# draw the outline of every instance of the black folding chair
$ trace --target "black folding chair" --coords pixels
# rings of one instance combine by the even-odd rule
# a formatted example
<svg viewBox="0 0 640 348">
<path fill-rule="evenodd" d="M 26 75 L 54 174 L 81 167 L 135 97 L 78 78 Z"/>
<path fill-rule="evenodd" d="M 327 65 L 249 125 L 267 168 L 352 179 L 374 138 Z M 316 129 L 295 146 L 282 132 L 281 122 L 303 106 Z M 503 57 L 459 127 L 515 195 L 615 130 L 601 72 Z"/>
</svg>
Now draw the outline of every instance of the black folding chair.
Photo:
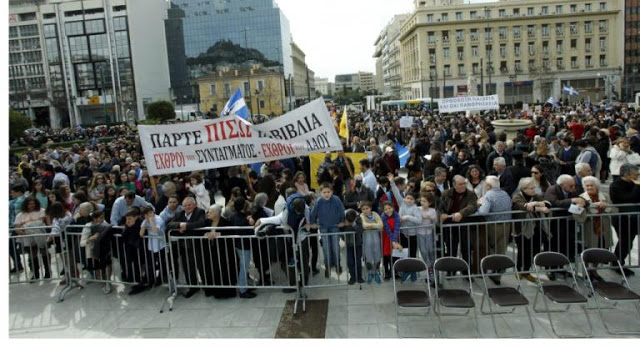
<svg viewBox="0 0 640 348">
<path fill-rule="evenodd" d="M 397 284 L 396 276 L 396 272 L 414 272 L 419 273 L 427 270 L 427 266 L 422 260 L 415 258 L 398 259 L 393 265 L 392 272 L 393 285 L 396 307 L 395 305 L 396 315 L 396 329 L 399 336 L 400 336 L 399 325 L 399 309 L 412 309 L 421 308 L 426 309 L 426 314 L 428 314 L 431 307 L 429 284 L 430 286 L 428 274 L 426 277 L 427 281 L 425 286 L 426 290 L 418 290 L 414 289 L 410 290 L 400 290 Z M 408 314 L 407 316 L 416 316 L 414 315 Z M 422 277 L 418 277 L 419 281 Z M 425 283 L 419 282 L 421 284 Z"/>
<path fill-rule="evenodd" d="M 479 337 L 478 321 L 475 303 L 472 297 L 473 293 L 469 267 L 468 263 L 461 258 L 449 257 L 443 257 L 436 260 L 434 264 L 435 282 L 435 305 L 434 310 L 438 319 L 438 327 L 440 335 L 443 336 L 441 316 L 466 316 L 472 308 L 473 310 L 475 323 L 474 328 L 477 337 Z M 469 287 L 468 290 L 464 289 L 444 289 L 442 284 L 439 284 L 439 272 L 457 272 L 459 271 L 463 274 L 467 273 Z M 461 309 L 466 309 L 465 314 L 447 313 L 442 313 L 440 306 Z"/>
<path fill-rule="evenodd" d="M 571 338 L 592 337 L 593 333 L 593 328 L 586 309 L 587 299 L 577 291 L 578 287 L 573 267 L 570 261 L 565 255 L 555 252 L 540 252 L 534 258 L 534 264 L 539 288 L 534 299 L 534 311 L 538 313 L 546 312 L 553 332 L 559 337 L 564 338 Z M 562 335 L 558 333 L 552 319 L 551 312 L 565 312 L 570 308 L 571 304 L 579 304 L 583 308 L 589 327 L 589 331 L 584 335 Z M 557 282 L 545 281 L 544 284 L 540 275 L 541 267 L 549 268 L 545 272 L 567 272 L 571 277 L 571 286 Z M 567 304 L 566 308 L 562 310 L 550 310 L 548 305 L 547 298 L 557 304 Z M 544 310 L 536 308 L 537 301 L 540 293 L 543 293 Z M 569 266 L 568 272 L 565 267 Z"/>
<path fill-rule="evenodd" d="M 522 286 L 519 278 L 514 276 L 518 283 L 518 287 L 516 288 L 505 286 L 495 287 L 489 288 L 487 280 L 489 276 L 486 272 L 490 270 L 497 272 L 502 272 L 513 267 L 513 275 L 516 275 L 515 263 L 506 255 L 495 254 L 486 256 L 481 260 L 481 269 L 482 279 L 484 283 L 485 290 L 481 302 L 481 314 L 490 314 L 494 330 L 497 337 L 505 337 L 499 335 L 495 319 L 495 314 L 504 314 L 513 313 L 516 307 L 523 306 L 527 312 L 530 326 L 530 333 L 527 337 L 532 337 L 534 332 L 534 324 L 528 307 L 529 302 L 522 292 Z M 500 307 L 512 307 L 510 311 L 494 312 L 492 307 L 492 303 Z M 489 312 L 484 311 L 485 297 L 487 300 Z M 510 336 L 511 338 L 520 336 Z"/>
<path fill-rule="evenodd" d="M 608 309 L 601 307 L 598 297 L 614 302 L 612 309 L 620 301 L 633 301 L 640 316 L 640 295 L 632 291 L 625 276 L 618 258 L 609 250 L 597 248 L 591 248 L 582 252 L 581 256 L 582 262 L 590 289 L 597 307 L 599 315 L 607 332 L 614 335 L 625 334 L 639 334 L 640 330 L 630 331 L 611 330 L 604 317 L 603 309 Z M 614 267 L 620 270 L 623 280 L 621 283 L 606 281 L 594 281 L 590 275 L 590 271 L 594 271 L 608 269 L 614 269 Z M 638 324 L 640 320 L 636 319 L 630 322 Z M 588 267 L 590 263 L 596 265 L 593 267 Z M 612 263 L 613 267 L 605 266 Z M 597 266 L 602 263 L 604 266 Z"/>
</svg>

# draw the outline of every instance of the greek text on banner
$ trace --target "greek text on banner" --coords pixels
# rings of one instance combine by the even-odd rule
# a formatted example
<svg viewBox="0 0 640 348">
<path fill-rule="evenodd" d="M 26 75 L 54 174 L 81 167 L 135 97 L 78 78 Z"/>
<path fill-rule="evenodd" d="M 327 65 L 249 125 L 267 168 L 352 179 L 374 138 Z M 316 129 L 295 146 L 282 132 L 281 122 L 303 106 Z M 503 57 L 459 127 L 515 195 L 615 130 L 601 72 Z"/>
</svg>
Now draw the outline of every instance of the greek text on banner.
<svg viewBox="0 0 640 348">
<path fill-rule="evenodd" d="M 474 96 L 464 97 L 444 98 L 438 100 L 438 108 L 440 113 L 448 113 L 466 111 L 498 110 L 500 109 L 498 95 L 491 95 L 487 96 Z"/>
<path fill-rule="evenodd" d="M 323 98 L 319 98 L 297 109 L 259 125 L 253 125 L 236 116 L 212 120 L 207 120 L 169 125 L 143 126 L 138 127 L 143 151 L 150 176 L 223 167 L 302 156 L 312 153 L 341 150 L 342 146 L 326 108 Z"/>
</svg>

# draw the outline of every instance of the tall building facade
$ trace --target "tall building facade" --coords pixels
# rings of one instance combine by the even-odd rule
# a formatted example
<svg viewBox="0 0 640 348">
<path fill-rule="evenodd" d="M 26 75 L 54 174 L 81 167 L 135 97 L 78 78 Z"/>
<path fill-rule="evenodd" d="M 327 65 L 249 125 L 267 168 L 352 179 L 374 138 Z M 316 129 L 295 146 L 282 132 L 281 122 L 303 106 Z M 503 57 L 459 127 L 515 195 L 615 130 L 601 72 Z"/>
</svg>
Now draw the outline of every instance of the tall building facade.
<svg viewBox="0 0 640 348">
<path fill-rule="evenodd" d="M 401 43 L 403 98 L 427 97 L 449 97 L 471 93 L 486 94 L 498 93 L 501 103 L 514 104 L 519 101 L 530 103 L 543 101 L 552 96 L 560 98 L 563 85 L 570 85 L 580 92 L 580 98 L 596 101 L 609 96 L 614 97 L 620 92 L 623 60 L 623 45 L 621 32 L 623 17 L 622 2 L 585 0 L 556 1 L 507 0 L 491 3 L 466 4 L 461 0 L 425 0 L 416 2 L 417 7 L 401 28 L 399 39 Z"/>
<path fill-rule="evenodd" d="M 37 124 L 58 127 L 130 121 L 145 118 L 145 105 L 152 101 L 169 98 L 169 76 L 163 22 L 167 7 L 167 3 L 150 0 L 88 0 L 32 1 L 10 0 L 10 98 L 18 108 L 35 119 Z"/>
<path fill-rule="evenodd" d="M 356 74 L 340 74 L 335 76 L 335 84 L 334 86 L 336 94 L 344 94 L 349 91 L 355 91 L 360 89 L 360 81 L 359 76 L 356 72 Z"/>
<path fill-rule="evenodd" d="M 316 77 L 315 80 L 315 89 L 319 94 L 323 96 L 327 96 L 330 95 L 328 85 L 329 83 L 328 78 L 322 78 Z"/>
<path fill-rule="evenodd" d="M 640 91 L 640 0 L 625 0 L 625 6 L 624 49 L 624 85 L 623 96 L 624 100 L 633 100 L 633 96 Z"/>
<path fill-rule="evenodd" d="M 194 102 L 194 88 L 190 85 L 190 81 L 186 61 L 183 18 L 184 20 L 185 15 L 184 11 L 175 4 L 172 3 L 167 11 L 167 17 L 165 21 L 165 31 L 167 50 L 169 68 L 171 91 L 172 96 L 176 103 L 179 104 Z"/>
<path fill-rule="evenodd" d="M 291 93 L 294 107 L 302 105 L 314 99 L 315 99 L 315 72 L 309 68 L 306 62 L 306 55 L 298 45 L 293 41 L 291 45 L 293 65 L 292 85 L 293 89 Z"/>
<path fill-rule="evenodd" d="M 379 93 L 386 96 L 400 97 L 402 86 L 402 71 L 401 66 L 400 43 L 398 39 L 402 24 L 409 18 L 410 14 L 402 14 L 400 15 L 395 15 L 392 19 L 381 32 L 374 44 L 375 48 L 374 57 L 381 61 L 381 72 L 381 76 L 383 88 L 379 89 Z"/>
<path fill-rule="evenodd" d="M 291 45 L 291 38 L 289 22 L 274 0 L 252 0 L 232 1 L 212 0 L 208 1 L 196 0 L 172 0 L 185 14 L 183 19 L 184 29 L 185 52 L 188 59 L 215 53 L 211 51 L 215 44 L 222 41 L 229 41 L 244 48 L 252 48 L 257 50 L 265 57 L 270 60 L 279 62 L 282 67 L 285 76 L 293 73 Z M 197 77 L 202 74 L 206 74 L 207 70 L 196 69 L 190 64 L 191 77 Z"/>
</svg>

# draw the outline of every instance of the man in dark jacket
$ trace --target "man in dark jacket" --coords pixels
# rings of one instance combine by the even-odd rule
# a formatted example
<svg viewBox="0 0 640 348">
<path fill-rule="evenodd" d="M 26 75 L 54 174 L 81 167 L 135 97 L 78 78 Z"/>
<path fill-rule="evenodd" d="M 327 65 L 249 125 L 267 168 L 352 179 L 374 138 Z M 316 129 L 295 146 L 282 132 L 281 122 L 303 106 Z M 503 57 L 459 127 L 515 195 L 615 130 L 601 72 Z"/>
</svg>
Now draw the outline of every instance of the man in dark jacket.
<svg viewBox="0 0 640 348">
<path fill-rule="evenodd" d="M 237 238 L 235 241 L 235 246 L 238 257 L 239 266 L 238 273 L 239 297 L 244 298 L 253 298 L 257 295 L 246 287 L 248 283 L 248 276 L 247 276 L 250 266 L 252 253 L 251 246 L 251 238 Z M 245 199 L 242 197 L 237 197 L 234 202 L 234 212 L 230 218 L 230 225 L 238 227 L 245 227 L 250 226 L 246 213 L 244 212 L 245 206 Z M 253 228 L 240 228 L 235 231 L 236 236 L 250 236 L 254 234 Z"/>
<path fill-rule="evenodd" d="M 476 212 L 477 208 L 477 195 L 472 191 L 467 189 L 465 176 L 456 175 L 453 179 L 453 187 L 443 192 L 440 201 L 441 220 L 443 223 L 443 236 L 445 247 L 445 256 L 457 256 L 458 243 L 460 244 L 461 254 L 463 259 L 469 262 L 469 258 L 474 236 L 470 236 L 466 228 L 462 228 L 454 226 L 446 226 L 446 225 L 469 222 L 468 217 Z"/>
<path fill-rule="evenodd" d="M 560 140 L 561 147 L 558 149 L 557 156 L 560 165 L 559 172 L 560 176 L 562 174 L 575 175 L 575 170 L 574 168 L 575 162 L 580 152 L 577 148 L 573 147 L 571 138 L 565 137 Z"/>
<path fill-rule="evenodd" d="M 498 141 L 495 146 L 495 150 L 489 154 L 486 164 L 486 172 L 490 172 L 492 168 L 495 158 L 501 157 L 505 159 L 506 167 L 511 166 L 512 162 L 512 158 L 510 153 L 506 152 L 506 147 L 503 141 Z"/>
<path fill-rule="evenodd" d="M 359 211 L 359 203 L 365 201 L 372 202 L 375 198 L 372 191 L 365 187 L 364 187 L 361 175 L 359 174 L 355 176 L 355 184 L 354 188 L 347 188 L 347 192 L 344 203 L 346 209 L 354 209 Z"/>
<path fill-rule="evenodd" d="M 177 214 L 173 221 L 167 225 L 167 231 L 178 230 L 172 234 L 181 237 L 194 237 L 204 235 L 204 231 L 198 231 L 196 230 L 205 226 L 205 211 L 196 207 L 196 200 L 192 197 L 188 197 L 183 200 L 182 206 L 184 210 Z M 182 267 L 185 271 L 187 284 L 191 286 L 197 286 L 198 283 L 196 273 L 197 269 L 203 270 L 202 262 L 201 247 L 202 240 L 188 239 L 178 240 L 178 252 L 180 256 Z M 201 289 L 193 287 L 184 295 L 188 299 Z M 205 278 L 201 270 L 201 277 Z"/>
<path fill-rule="evenodd" d="M 628 163 L 621 166 L 620 171 L 620 177 L 610 185 L 610 195 L 611 199 L 614 204 L 636 204 L 635 206 L 622 207 L 618 208 L 621 213 L 636 212 L 640 212 L 640 205 L 636 205 L 640 202 L 640 183 L 638 180 L 638 175 L 639 167 Z M 623 266 L 632 246 L 635 238 L 640 228 L 638 214 L 621 216 L 614 218 L 613 222 L 618 236 L 618 241 L 615 248 L 615 253 Z M 635 273 L 631 270 L 625 267 L 624 272 L 627 277 Z M 616 269 L 617 273 L 620 270 Z"/>
<path fill-rule="evenodd" d="M 568 210 L 572 204 L 585 208 L 587 203 L 584 199 L 580 198 L 576 190 L 576 183 L 574 178 L 568 175 L 564 174 L 558 177 L 556 184 L 549 187 L 544 195 L 544 199 L 550 202 L 553 208 L 561 208 L 561 211 L 554 211 L 553 216 L 559 218 L 551 221 L 551 232 L 550 249 L 563 254 L 573 261 L 576 254 L 575 241 L 575 236 L 576 232 L 574 219 L 568 219 L 572 215 Z"/>
</svg>

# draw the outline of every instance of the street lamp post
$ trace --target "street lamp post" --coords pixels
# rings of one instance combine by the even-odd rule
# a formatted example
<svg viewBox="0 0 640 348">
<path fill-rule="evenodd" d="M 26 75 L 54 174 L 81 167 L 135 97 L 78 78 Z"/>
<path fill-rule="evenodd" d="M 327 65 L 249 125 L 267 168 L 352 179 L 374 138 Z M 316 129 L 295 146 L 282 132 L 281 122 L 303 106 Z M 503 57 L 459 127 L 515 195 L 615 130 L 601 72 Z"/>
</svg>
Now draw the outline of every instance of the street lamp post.
<svg viewBox="0 0 640 348">
<path fill-rule="evenodd" d="M 101 80 L 102 94 L 103 100 L 102 100 L 104 116 L 105 116 L 106 123 L 109 124 L 110 122 L 109 118 L 107 114 L 106 97 L 106 90 L 104 82 L 104 70 L 102 66 L 99 68 Z"/>
<path fill-rule="evenodd" d="M 515 104 L 516 102 L 514 94 L 514 89 L 516 89 L 517 88 L 515 82 L 516 84 L 517 75 L 515 74 L 510 74 L 509 77 L 511 84 L 511 95 L 512 103 L 511 103 L 514 110 L 515 110 Z"/>
</svg>

